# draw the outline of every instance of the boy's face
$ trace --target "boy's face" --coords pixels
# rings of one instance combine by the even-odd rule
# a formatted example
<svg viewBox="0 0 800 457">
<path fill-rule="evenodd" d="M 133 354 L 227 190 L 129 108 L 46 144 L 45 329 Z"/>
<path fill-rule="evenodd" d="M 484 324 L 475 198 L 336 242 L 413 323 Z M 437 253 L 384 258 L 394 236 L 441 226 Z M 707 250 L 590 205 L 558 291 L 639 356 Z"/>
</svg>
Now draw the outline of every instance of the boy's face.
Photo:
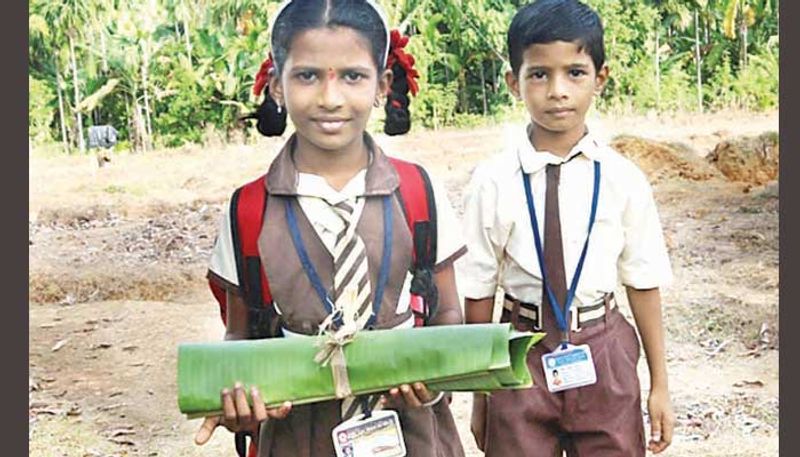
<svg viewBox="0 0 800 457">
<path fill-rule="evenodd" d="M 555 134 L 571 136 L 570 134 L 582 135 L 585 127 L 584 120 L 594 96 L 600 93 L 608 78 L 608 67 L 604 65 L 599 71 L 596 70 L 589 54 L 580 48 L 576 42 L 555 41 L 550 43 L 530 45 L 522 54 L 522 63 L 516 76 L 510 70 L 506 75 L 506 80 L 514 96 L 524 101 L 534 126 Z"/>
</svg>

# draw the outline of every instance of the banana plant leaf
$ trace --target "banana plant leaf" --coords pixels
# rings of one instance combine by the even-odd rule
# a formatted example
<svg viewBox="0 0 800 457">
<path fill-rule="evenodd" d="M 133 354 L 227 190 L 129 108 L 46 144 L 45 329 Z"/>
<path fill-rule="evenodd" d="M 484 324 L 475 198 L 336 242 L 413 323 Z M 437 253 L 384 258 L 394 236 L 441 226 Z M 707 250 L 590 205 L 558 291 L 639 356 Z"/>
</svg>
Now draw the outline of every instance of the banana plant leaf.
<svg viewBox="0 0 800 457">
<path fill-rule="evenodd" d="M 543 338 L 543 333 L 518 332 L 507 323 L 439 326 L 359 332 L 343 349 L 349 383 L 354 395 L 385 391 L 400 384 L 419 381 L 425 382 L 430 389 L 452 391 L 484 391 L 527 388 L 533 385 L 526 361 L 526 356 L 531 347 Z M 332 368 L 313 361 L 324 338 L 316 335 L 284 338 L 180 344 L 178 350 L 178 400 L 180 411 L 191 418 L 221 412 L 220 390 L 241 381 L 248 392 L 250 386 L 257 385 L 267 406 L 276 406 L 288 400 L 295 404 L 312 403 L 336 398 Z"/>
</svg>

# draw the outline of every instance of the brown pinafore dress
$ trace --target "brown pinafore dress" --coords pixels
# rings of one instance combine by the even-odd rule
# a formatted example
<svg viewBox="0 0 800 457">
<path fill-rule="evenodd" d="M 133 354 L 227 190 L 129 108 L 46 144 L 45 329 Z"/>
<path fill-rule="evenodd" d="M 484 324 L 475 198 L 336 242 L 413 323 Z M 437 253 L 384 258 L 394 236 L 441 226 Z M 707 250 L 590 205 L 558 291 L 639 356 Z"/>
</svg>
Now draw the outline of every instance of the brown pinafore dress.
<svg viewBox="0 0 800 457">
<path fill-rule="evenodd" d="M 292 137 L 271 164 L 267 177 L 269 198 L 258 244 L 274 300 L 280 309 L 283 327 L 291 332 L 303 334 L 315 334 L 327 313 L 309 280 L 294 249 L 285 214 L 285 205 L 288 200 L 295 210 L 299 231 L 311 259 L 325 287 L 330 290 L 332 286 L 333 259 L 296 200 L 297 172 L 291 156 Z M 373 152 L 373 159 L 367 169 L 365 193 L 367 200 L 356 230 L 363 240 L 367 250 L 369 278 L 374 290 L 383 253 L 383 196 L 391 195 L 393 218 L 392 260 L 387 283 L 375 327 L 379 329 L 392 328 L 412 317 L 410 309 L 400 314 L 396 313 L 399 296 L 412 261 L 412 240 L 400 203 L 394 195 L 400 181 L 393 167 L 381 150 L 367 137 Z M 341 422 L 341 400 L 294 406 L 286 419 L 265 421 L 261 426 L 258 457 L 330 457 L 335 455 L 331 433 L 332 429 Z M 432 406 L 398 410 L 408 455 L 412 457 L 463 457 L 464 453 L 448 403 L 443 400 Z"/>
</svg>

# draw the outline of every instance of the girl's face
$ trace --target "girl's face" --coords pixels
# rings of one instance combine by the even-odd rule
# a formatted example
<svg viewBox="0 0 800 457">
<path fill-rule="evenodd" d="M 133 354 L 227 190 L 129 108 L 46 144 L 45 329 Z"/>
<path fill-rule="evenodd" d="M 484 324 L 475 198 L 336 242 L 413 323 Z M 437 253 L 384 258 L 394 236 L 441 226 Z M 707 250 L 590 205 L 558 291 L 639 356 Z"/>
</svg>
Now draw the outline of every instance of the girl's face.
<svg viewBox="0 0 800 457">
<path fill-rule="evenodd" d="M 301 32 L 294 37 L 282 72 L 270 86 L 271 94 L 276 101 L 285 107 L 295 126 L 299 139 L 311 146 L 330 152 L 340 152 L 350 147 L 360 146 L 371 110 L 379 96 L 385 93 L 391 82 L 391 71 L 385 71 L 378 75 L 377 67 L 371 55 L 371 45 L 363 36 L 353 29 L 344 27 L 322 27 Z"/>
</svg>

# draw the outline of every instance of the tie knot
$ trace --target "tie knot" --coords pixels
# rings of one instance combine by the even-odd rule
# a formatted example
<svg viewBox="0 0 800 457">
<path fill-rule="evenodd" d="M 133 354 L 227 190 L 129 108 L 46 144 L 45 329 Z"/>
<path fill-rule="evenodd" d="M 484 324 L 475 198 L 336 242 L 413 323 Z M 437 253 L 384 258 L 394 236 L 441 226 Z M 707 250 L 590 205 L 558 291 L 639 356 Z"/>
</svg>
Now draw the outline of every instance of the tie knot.
<svg viewBox="0 0 800 457">
<path fill-rule="evenodd" d="M 349 204 L 345 202 L 340 202 L 331 206 L 343 219 L 348 220 L 354 211 L 354 207 Z"/>
<path fill-rule="evenodd" d="M 546 175 L 550 183 L 554 181 L 558 183 L 560 176 L 560 164 L 548 164 L 546 168 Z"/>
<path fill-rule="evenodd" d="M 355 214 L 357 208 L 353 205 L 349 203 L 343 201 L 330 206 L 334 213 L 343 221 L 345 229 L 349 227 L 353 221 Z"/>
</svg>

